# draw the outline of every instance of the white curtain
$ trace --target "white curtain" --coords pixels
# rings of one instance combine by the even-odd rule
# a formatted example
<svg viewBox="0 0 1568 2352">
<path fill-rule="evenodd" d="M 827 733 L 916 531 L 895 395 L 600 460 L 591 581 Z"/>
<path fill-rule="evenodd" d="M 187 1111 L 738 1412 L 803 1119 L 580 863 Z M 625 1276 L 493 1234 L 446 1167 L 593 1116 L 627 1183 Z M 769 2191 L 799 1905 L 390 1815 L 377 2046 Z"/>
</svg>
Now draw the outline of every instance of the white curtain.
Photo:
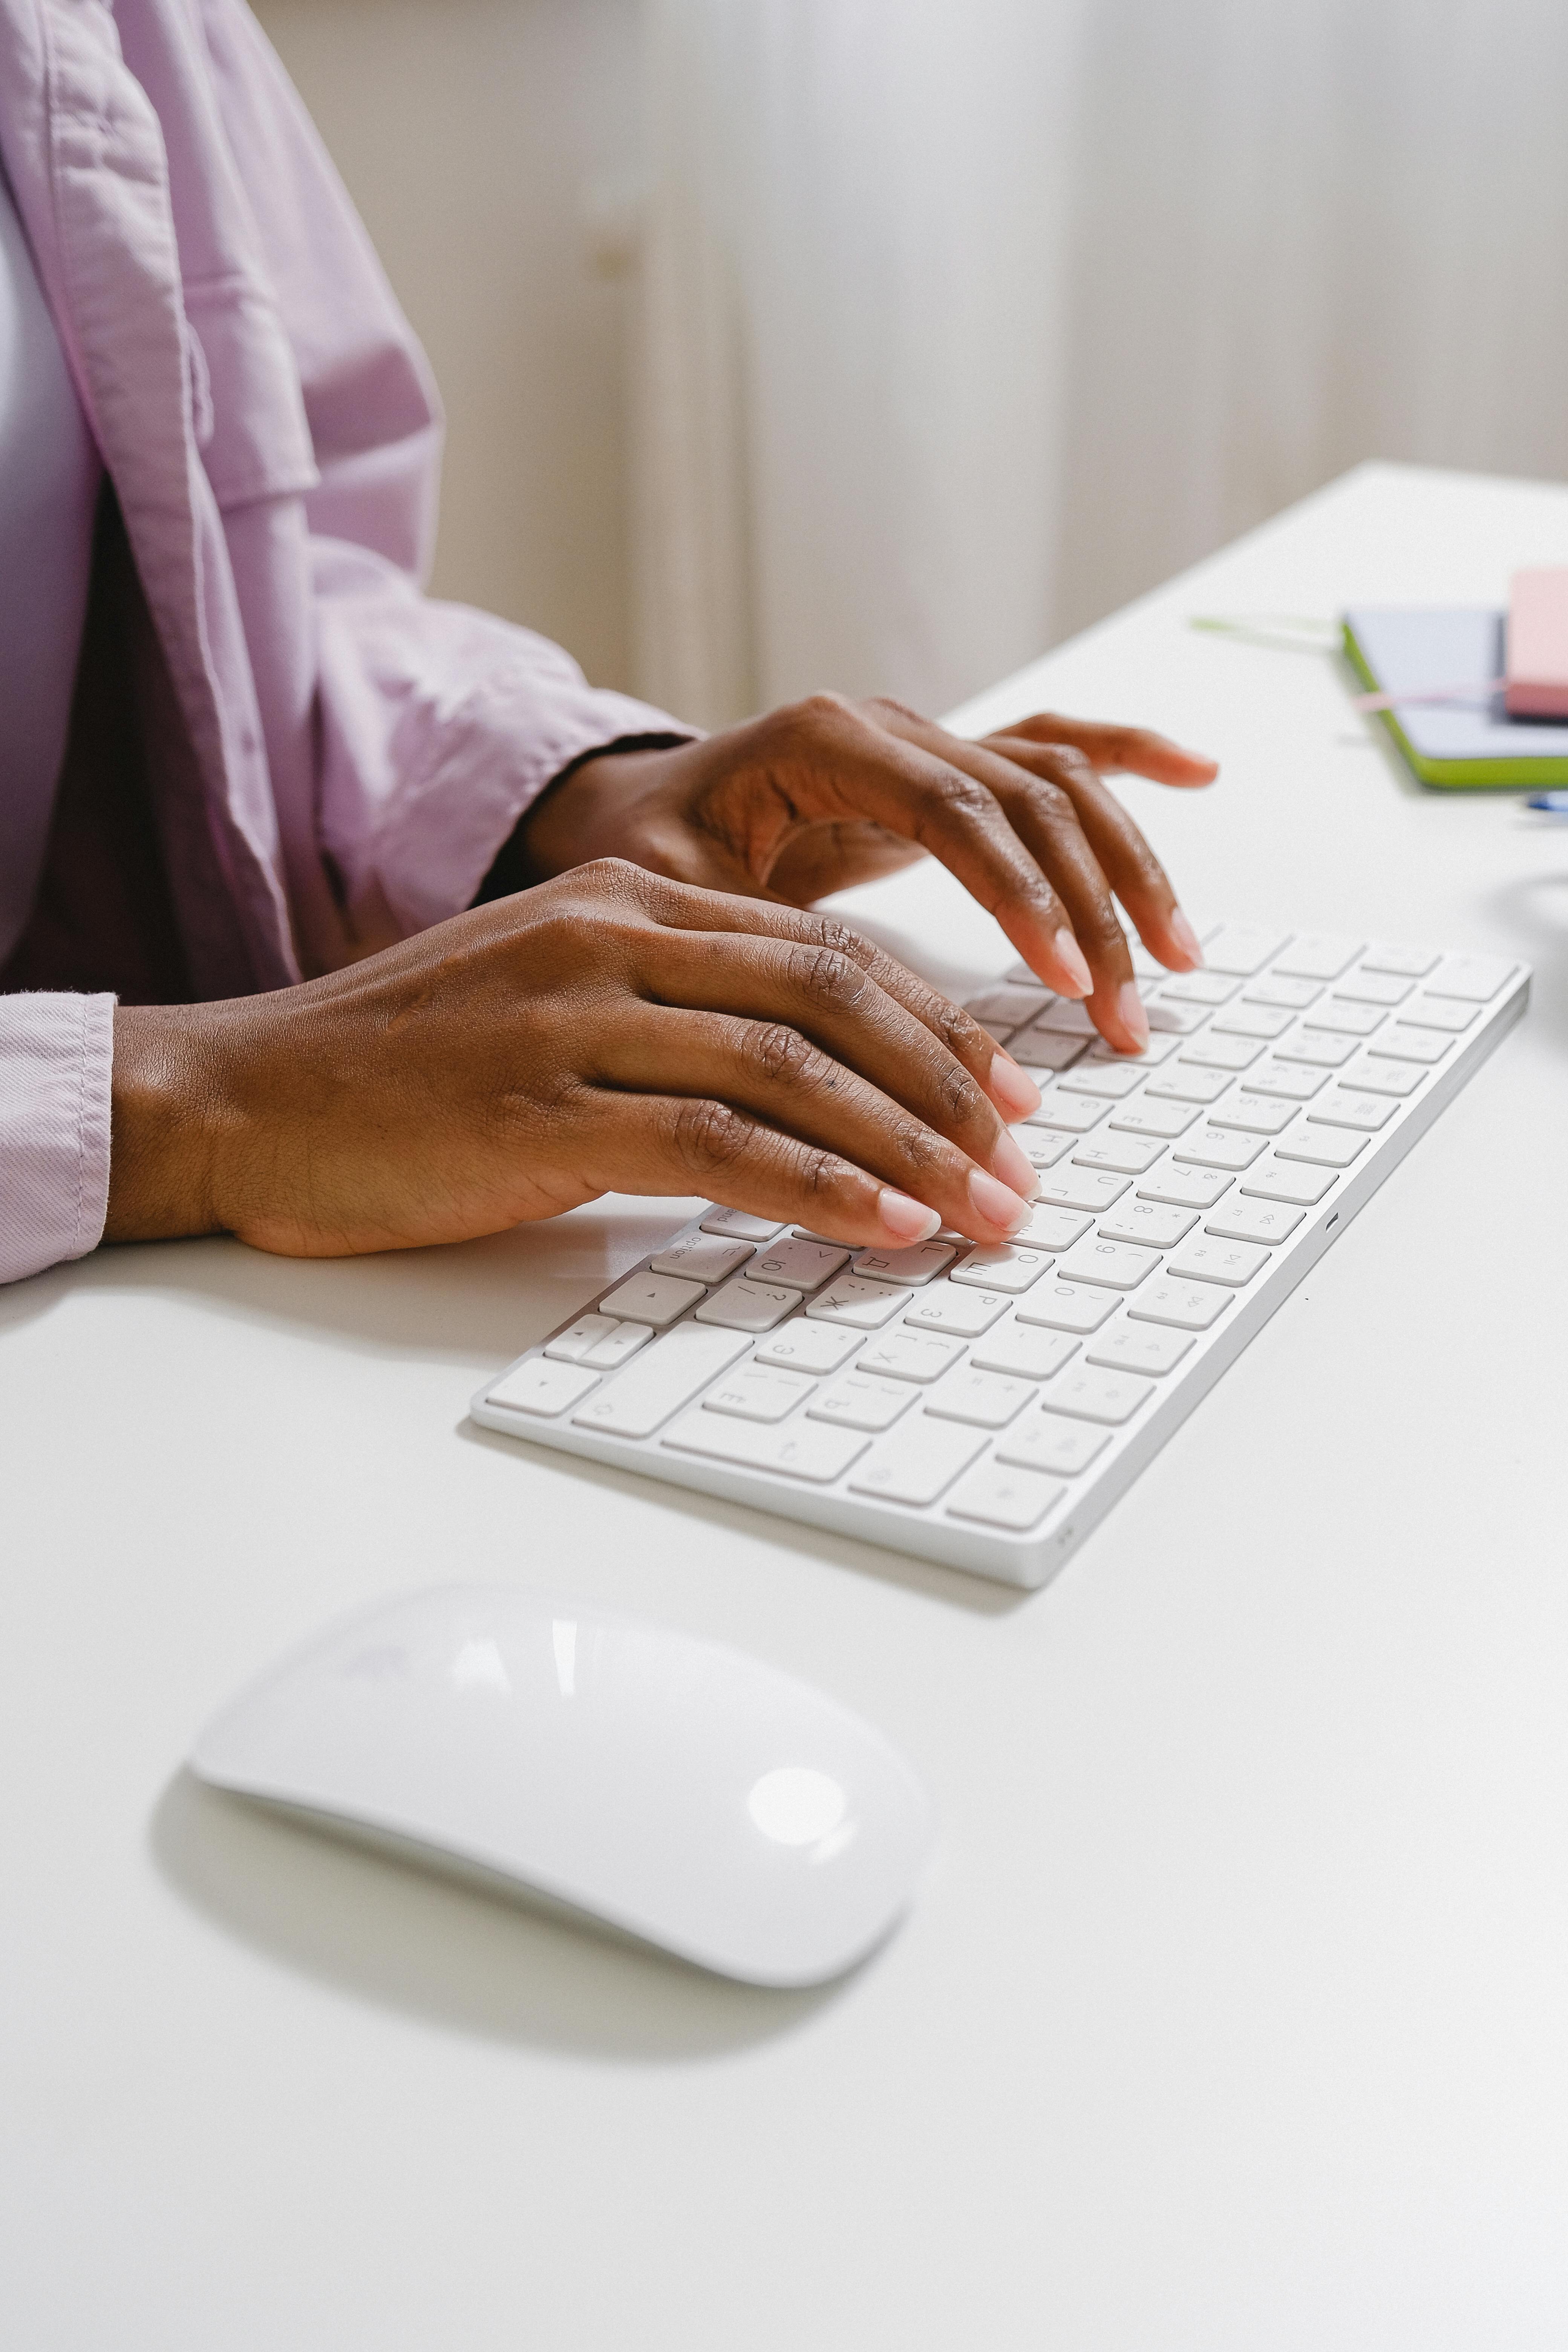
<svg viewBox="0 0 1568 2352">
<path fill-rule="evenodd" d="M 820 685 L 892 692 L 931 710 L 950 704 L 1364 456 L 1397 457 L 1521 474 L 1568 475 L 1568 8 L 1562 0 L 643 0 L 650 174 L 633 391 L 638 688 L 712 724 Z"/>
</svg>

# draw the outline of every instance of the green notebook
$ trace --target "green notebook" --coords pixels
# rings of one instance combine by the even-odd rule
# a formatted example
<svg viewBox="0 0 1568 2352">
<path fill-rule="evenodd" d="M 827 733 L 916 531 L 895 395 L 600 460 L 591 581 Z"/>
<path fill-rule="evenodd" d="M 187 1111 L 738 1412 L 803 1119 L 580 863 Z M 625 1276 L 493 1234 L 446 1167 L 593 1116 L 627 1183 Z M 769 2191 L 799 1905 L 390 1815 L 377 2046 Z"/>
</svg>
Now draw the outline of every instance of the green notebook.
<svg viewBox="0 0 1568 2352">
<path fill-rule="evenodd" d="M 1568 723 L 1508 718 L 1499 685 L 1504 667 L 1506 614 L 1494 609 L 1363 609 L 1347 612 L 1343 620 L 1344 651 L 1369 690 L 1402 694 L 1452 690 L 1457 698 L 1445 702 L 1407 702 L 1379 715 L 1408 764 L 1422 782 L 1440 788 L 1489 788 L 1520 791 L 1568 785 Z"/>
</svg>

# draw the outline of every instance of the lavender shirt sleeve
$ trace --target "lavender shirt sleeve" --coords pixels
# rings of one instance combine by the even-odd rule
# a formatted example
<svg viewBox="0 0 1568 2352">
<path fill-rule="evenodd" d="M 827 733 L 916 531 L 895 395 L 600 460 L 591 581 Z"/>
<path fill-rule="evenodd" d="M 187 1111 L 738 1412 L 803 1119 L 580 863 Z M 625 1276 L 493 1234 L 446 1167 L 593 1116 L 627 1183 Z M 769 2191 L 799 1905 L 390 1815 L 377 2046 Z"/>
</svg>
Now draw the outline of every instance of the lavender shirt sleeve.
<svg viewBox="0 0 1568 2352">
<path fill-rule="evenodd" d="M 109 1186 L 113 996 L 60 993 L 0 995 L 0 1282 L 16 1280 L 93 1250 L 103 1234 Z"/>
</svg>

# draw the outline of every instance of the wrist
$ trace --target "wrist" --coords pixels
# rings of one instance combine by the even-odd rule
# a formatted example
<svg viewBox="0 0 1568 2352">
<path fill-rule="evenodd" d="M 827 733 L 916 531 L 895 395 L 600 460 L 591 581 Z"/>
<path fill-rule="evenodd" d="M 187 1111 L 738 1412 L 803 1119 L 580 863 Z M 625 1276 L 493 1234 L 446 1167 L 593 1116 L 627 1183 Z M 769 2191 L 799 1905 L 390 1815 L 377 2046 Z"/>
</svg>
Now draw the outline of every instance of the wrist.
<svg viewBox="0 0 1568 2352">
<path fill-rule="evenodd" d="M 222 1230 L 226 1223 L 218 1201 L 217 1144 L 224 1119 L 223 1090 L 205 1007 L 117 1007 L 112 1065 L 110 1171 L 104 1240 L 117 1242 L 184 1237 Z"/>
<path fill-rule="evenodd" d="M 515 850 L 517 879 L 511 887 L 531 887 L 605 854 L 614 854 L 616 817 L 639 786 L 689 739 L 661 737 L 623 740 L 588 752 L 554 778 L 520 819 L 508 847 Z M 488 878 L 484 896 L 492 896 Z"/>
</svg>

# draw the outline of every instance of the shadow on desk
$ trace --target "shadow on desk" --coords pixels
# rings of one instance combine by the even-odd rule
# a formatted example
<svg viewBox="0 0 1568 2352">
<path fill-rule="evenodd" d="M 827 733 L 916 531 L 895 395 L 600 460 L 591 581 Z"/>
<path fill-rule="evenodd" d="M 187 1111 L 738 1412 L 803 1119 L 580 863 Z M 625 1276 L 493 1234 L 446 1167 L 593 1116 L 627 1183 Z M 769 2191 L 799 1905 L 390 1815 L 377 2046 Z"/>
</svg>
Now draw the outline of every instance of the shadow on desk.
<svg viewBox="0 0 1568 2352">
<path fill-rule="evenodd" d="M 700 2061 L 773 2039 L 803 2024 L 835 1997 L 837 1988 L 782 1993 L 741 1986 L 461 1884 L 367 1852 L 206 1788 L 184 1770 L 170 1781 L 153 1816 L 149 1839 L 157 1868 L 177 1895 L 209 1921 L 272 1960 L 348 1995 L 481 2040 L 652 2063 Z"/>
<path fill-rule="evenodd" d="M 1533 970 L 1528 1021 L 1536 1035 L 1549 1037 L 1554 1048 L 1568 1050 L 1568 869 L 1556 874 L 1525 874 L 1495 893 L 1489 908 L 1518 956 L 1530 961 Z"/>
</svg>

